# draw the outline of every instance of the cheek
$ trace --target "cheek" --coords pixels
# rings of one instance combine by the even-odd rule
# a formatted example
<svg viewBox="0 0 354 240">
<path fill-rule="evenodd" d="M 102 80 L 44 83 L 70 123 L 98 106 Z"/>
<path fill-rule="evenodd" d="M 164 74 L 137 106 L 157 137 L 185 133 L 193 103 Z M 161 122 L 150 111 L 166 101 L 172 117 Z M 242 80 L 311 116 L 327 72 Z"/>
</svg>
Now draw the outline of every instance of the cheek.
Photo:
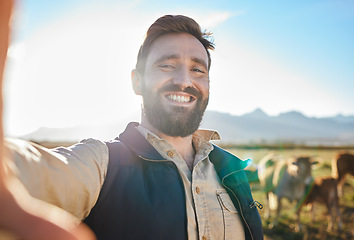
<svg viewBox="0 0 354 240">
<path fill-rule="evenodd" d="M 209 96 L 209 82 L 208 80 L 204 80 L 197 83 L 199 84 L 196 84 L 196 87 L 200 90 L 204 97 L 205 96 Z"/>
<path fill-rule="evenodd" d="M 151 88 L 149 89 L 159 88 L 168 82 L 168 80 L 171 77 L 164 73 L 156 71 L 152 71 L 145 75 L 144 79 L 146 87 Z"/>
<path fill-rule="evenodd" d="M 155 84 L 154 78 L 153 78 L 149 76 L 150 77 L 144 77 L 142 81 L 142 85 L 144 90 L 147 91 L 151 92 L 152 90 L 153 92 L 156 87 L 156 82 Z"/>
</svg>

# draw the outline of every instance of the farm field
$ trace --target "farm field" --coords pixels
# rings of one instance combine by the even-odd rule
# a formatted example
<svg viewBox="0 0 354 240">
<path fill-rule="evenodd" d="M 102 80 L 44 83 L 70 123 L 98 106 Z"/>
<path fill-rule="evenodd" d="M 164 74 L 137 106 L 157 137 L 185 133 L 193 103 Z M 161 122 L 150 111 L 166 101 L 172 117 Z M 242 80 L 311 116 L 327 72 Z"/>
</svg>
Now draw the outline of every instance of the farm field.
<svg viewBox="0 0 354 240">
<path fill-rule="evenodd" d="M 302 228 L 300 232 L 295 231 L 295 204 L 283 199 L 283 209 L 280 215 L 279 224 L 273 228 L 269 227 L 269 223 L 272 222 L 275 212 L 271 212 L 271 218 L 267 221 L 264 217 L 264 209 L 260 210 L 261 217 L 263 222 L 265 238 L 267 240 L 276 240 L 280 239 L 293 240 L 305 240 L 309 239 L 318 240 L 341 239 L 354 239 L 354 177 L 347 176 L 347 180 L 344 186 L 344 196 L 339 198 L 340 208 L 342 215 L 343 227 L 342 231 L 338 231 L 337 226 L 331 231 L 327 231 L 328 219 L 326 207 L 322 204 L 315 205 L 316 217 L 312 223 L 311 214 L 307 207 L 303 207 L 301 212 L 300 219 L 302 224 Z M 313 170 L 313 176 L 331 176 L 331 161 L 341 149 L 303 149 L 299 148 L 289 149 L 272 149 L 272 150 L 261 148 L 256 149 L 236 148 L 228 148 L 226 149 L 242 159 L 252 158 L 254 165 L 249 168 L 250 170 L 255 169 L 255 165 L 259 162 L 260 159 L 269 153 L 272 152 L 285 158 L 289 157 L 302 155 L 313 156 L 320 158 L 320 163 L 316 165 Z M 260 184 L 255 180 L 251 185 L 254 198 L 262 204 L 266 204 L 266 197 L 261 188 Z M 353 150 L 346 151 L 353 153 Z"/>
</svg>

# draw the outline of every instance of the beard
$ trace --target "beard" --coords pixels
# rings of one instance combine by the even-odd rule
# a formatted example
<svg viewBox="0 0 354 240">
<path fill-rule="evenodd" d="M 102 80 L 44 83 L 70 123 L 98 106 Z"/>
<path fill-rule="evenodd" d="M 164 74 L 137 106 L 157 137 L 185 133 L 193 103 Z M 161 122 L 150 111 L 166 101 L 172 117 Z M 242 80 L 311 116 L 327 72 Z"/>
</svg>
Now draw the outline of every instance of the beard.
<svg viewBox="0 0 354 240">
<path fill-rule="evenodd" d="M 142 90 L 143 104 L 143 112 L 151 125 L 161 132 L 169 136 L 176 137 L 185 137 L 194 133 L 199 127 L 209 100 L 209 96 L 202 98 L 201 92 L 195 88 L 189 87 L 183 90 L 178 85 L 168 85 L 158 90 L 156 94 L 155 94 L 150 90 L 146 88 L 144 83 Z M 174 106 L 167 109 L 167 107 L 163 105 L 164 99 L 160 99 L 165 91 L 179 91 L 194 95 L 197 101 L 194 109 L 187 109 L 182 106 Z"/>
</svg>

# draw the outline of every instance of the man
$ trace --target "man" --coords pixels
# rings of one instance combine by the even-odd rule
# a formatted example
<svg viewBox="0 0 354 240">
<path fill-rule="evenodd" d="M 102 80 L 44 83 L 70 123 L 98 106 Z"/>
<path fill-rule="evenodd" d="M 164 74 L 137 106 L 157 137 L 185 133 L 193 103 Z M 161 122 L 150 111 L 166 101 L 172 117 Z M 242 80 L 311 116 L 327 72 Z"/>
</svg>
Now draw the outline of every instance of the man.
<svg viewBox="0 0 354 240">
<path fill-rule="evenodd" d="M 6 146 L 12 153 L 13 165 L 9 166 L 10 172 L 18 177 L 33 196 L 63 209 L 85 222 L 94 232 L 98 239 L 263 239 L 262 226 L 256 203 L 252 198 L 247 178 L 243 170 L 250 162 L 241 160 L 208 142 L 219 137 L 217 132 L 198 129 L 208 102 L 210 58 L 209 50 L 213 49 L 213 44 L 209 40 L 209 34 L 202 32 L 199 25 L 191 18 L 178 15 L 167 15 L 158 19 L 149 29 L 139 52 L 136 67 L 132 72 L 132 81 L 134 92 L 143 98 L 141 123 L 130 123 L 117 139 L 107 142 L 91 139 L 84 140 L 77 144 L 67 148 L 58 148 L 51 150 L 23 141 L 9 141 Z"/>
</svg>

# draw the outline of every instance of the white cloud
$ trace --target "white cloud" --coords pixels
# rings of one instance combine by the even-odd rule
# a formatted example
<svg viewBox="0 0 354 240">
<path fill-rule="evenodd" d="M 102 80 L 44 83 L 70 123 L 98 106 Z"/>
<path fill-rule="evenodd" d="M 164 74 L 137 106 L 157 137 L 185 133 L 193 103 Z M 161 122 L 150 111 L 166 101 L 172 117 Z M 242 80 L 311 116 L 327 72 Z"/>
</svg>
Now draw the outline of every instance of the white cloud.
<svg viewBox="0 0 354 240">
<path fill-rule="evenodd" d="M 214 12 L 212 13 L 206 14 L 202 16 L 199 17 L 196 21 L 200 23 L 204 28 L 210 29 L 214 28 L 220 24 L 228 20 L 232 15 L 230 12 Z"/>
<path fill-rule="evenodd" d="M 245 11 L 232 11 L 234 12 L 226 11 L 209 11 L 211 12 L 197 13 L 198 14 L 193 13 L 189 16 L 192 16 L 203 28 L 210 29 L 216 28 L 216 27 L 230 19 L 230 18 L 238 16 L 245 14 Z"/>
</svg>

